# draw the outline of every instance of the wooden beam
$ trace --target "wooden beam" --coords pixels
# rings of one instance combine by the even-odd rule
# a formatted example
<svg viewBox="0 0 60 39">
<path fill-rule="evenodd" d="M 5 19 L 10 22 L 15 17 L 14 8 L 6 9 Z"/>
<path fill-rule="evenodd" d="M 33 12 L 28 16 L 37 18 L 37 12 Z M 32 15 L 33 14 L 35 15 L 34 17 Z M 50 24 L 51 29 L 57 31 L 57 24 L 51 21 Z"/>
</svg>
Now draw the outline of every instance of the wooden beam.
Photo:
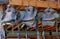
<svg viewBox="0 0 60 39">
<path fill-rule="evenodd" d="M 47 3 L 48 1 L 38 1 L 38 0 L 37 1 L 36 0 L 32 0 L 29 2 L 29 5 L 31 5 L 31 6 L 35 6 L 35 7 L 44 7 L 44 8 L 47 8 L 48 7 L 48 3 Z M 21 6 L 23 5 L 23 6 L 27 6 L 28 5 L 28 0 L 23 0 L 23 2 L 22 2 L 22 0 L 11 0 L 9 2 L 12 5 L 20 5 Z M 49 2 L 49 4 L 51 8 L 58 8 L 58 2 L 57 1 L 56 2 Z M 23 4 L 22 3 L 23 3 Z"/>
</svg>

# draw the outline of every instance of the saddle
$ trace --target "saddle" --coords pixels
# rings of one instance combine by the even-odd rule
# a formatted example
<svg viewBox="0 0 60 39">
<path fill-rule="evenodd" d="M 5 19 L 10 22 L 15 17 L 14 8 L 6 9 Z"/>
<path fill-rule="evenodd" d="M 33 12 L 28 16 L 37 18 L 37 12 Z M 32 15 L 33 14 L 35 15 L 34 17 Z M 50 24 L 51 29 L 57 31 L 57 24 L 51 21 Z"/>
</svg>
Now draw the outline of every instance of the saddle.
<svg viewBox="0 0 60 39">
<path fill-rule="evenodd" d="M 25 14 L 22 15 L 25 15 L 22 20 L 22 23 L 28 25 L 26 26 L 35 27 L 36 25 L 35 18 L 37 13 L 37 9 L 32 7 L 33 6 L 27 6 L 29 7 L 25 7 Z"/>
<path fill-rule="evenodd" d="M 14 25 L 18 23 L 20 15 L 21 14 L 17 11 L 14 12 L 15 9 L 11 7 L 12 8 L 7 8 L 5 12 L 5 13 L 2 18 L 2 21 L 5 25 L 6 23 L 9 24 L 13 24 Z M 9 10 L 10 10 L 10 11 L 9 12 Z"/>
<path fill-rule="evenodd" d="M 60 17 L 59 16 L 54 9 L 48 8 L 46 10 L 45 8 L 45 12 L 44 10 L 45 14 L 44 12 L 41 17 L 42 17 L 42 25 L 45 26 L 45 25 L 54 26 L 55 24 L 56 19 Z"/>
</svg>

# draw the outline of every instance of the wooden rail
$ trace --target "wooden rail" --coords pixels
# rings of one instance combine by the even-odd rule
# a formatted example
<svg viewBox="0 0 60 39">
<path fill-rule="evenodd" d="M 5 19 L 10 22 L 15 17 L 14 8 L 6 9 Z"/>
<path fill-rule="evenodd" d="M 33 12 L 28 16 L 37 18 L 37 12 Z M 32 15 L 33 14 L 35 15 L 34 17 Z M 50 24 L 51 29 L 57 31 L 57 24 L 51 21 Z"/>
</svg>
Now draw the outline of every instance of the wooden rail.
<svg viewBox="0 0 60 39">
<path fill-rule="evenodd" d="M 57 39 L 57 37 L 55 36 L 45 36 L 46 39 Z M 37 37 L 35 36 L 30 36 L 27 38 L 33 39 L 37 39 Z M 18 37 L 15 36 L 10 36 L 7 38 L 13 38 L 11 39 L 16 38 Z M 21 36 L 21 38 L 25 38 L 25 36 Z M 43 39 L 41 35 L 40 38 L 41 39 Z M 60 39 L 60 37 L 58 38 Z"/>
</svg>

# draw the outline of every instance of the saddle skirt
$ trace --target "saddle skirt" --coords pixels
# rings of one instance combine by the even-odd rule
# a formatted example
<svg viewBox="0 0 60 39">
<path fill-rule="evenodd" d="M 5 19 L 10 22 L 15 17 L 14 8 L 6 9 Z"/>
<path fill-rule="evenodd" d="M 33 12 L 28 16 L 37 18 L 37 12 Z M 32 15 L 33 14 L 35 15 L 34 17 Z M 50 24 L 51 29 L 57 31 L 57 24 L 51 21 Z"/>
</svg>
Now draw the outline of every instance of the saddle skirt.
<svg viewBox="0 0 60 39">
<path fill-rule="evenodd" d="M 52 20 L 59 17 L 60 16 L 56 13 L 51 14 L 53 13 L 44 13 L 42 16 L 42 20 Z"/>
</svg>

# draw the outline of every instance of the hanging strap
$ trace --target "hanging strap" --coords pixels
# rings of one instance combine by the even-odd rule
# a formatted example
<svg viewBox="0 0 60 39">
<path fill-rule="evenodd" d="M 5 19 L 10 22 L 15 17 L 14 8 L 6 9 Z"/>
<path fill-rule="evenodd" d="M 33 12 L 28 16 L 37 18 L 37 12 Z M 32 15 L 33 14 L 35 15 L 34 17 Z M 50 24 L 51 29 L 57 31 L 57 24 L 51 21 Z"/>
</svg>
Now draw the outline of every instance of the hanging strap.
<svg viewBox="0 0 60 39">
<path fill-rule="evenodd" d="M 58 8 L 60 8 L 60 0 L 58 0 Z"/>
</svg>

